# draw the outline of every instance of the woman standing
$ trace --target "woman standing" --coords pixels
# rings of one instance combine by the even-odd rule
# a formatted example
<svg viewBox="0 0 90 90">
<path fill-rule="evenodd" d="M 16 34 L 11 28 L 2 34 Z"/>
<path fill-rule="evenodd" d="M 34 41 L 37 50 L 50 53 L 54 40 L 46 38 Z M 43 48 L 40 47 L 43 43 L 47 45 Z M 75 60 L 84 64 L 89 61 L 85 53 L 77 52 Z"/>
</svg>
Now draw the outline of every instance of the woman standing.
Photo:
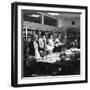
<svg viewBox="0 0 90 90">
<path fill-rule="evenodd" d="M 36 59 L 40 59 L 41 58 L 40 55 L 38 48 L 39 47 L 38 44 L 38 35 L 36 33 L 34 36 L 34 43 L 33 41 L 35 52 L 35 57 Z"/>
<path fill-rule="evenodd" d="M 54 47 L 53 36 L 54 35 L 50 34 L 48 36 L 48 41 L 47 48 L 50 54 L 51 52 L 52 54 Z"/>
</svg>

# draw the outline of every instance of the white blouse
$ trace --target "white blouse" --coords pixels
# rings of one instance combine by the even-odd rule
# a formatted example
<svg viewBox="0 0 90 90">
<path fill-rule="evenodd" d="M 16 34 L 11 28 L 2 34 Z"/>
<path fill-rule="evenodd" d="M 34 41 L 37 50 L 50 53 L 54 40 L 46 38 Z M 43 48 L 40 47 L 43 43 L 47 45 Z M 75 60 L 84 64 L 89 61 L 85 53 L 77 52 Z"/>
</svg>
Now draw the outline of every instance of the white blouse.
<svg viewBox="0 0 90 90">
<path fill-rule="evenodd" d="M 36 59 L 40 59 L 40 57 L 41 59 L 40 54 L 38 50 L 38 43 L 35 41 L 33 42 L 35 51 L 35 57 Z"/>
</svg>

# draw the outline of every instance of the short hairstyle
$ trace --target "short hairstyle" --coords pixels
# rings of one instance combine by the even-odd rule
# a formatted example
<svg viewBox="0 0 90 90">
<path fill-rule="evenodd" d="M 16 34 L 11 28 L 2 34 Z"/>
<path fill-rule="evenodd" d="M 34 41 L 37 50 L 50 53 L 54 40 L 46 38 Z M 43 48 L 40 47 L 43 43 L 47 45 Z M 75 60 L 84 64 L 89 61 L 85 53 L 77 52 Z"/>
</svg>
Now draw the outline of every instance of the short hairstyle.
<svg viewBox="0 0 90 90">
<path fill-rule="evenodd" d="M 50 38 L 52 34 L 53 33 L 49 33 L 48 36 L 48 38 Z"/>
<path fill-rule="evenodd" d="M 41 37 L 45 36 L 45 33 L 43 31 L 41 34 Z"/>
<path fill-rule="evenodd" d="M 36 34 L 33 35 L 33 40 L 36 40 L 36 36 L 39 36 Z"/>
</svg>

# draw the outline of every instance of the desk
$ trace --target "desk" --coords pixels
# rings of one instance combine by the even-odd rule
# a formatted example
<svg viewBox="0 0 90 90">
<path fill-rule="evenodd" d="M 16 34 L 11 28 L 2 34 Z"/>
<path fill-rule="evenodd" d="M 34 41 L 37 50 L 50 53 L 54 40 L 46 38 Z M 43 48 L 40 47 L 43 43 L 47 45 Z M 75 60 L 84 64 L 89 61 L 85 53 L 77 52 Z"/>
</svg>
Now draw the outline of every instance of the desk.
<svg viewBox="0 0 90 90">
<path fill-rule="evenodd" d="M 24 67 L 25 67 L 24 70 L 24 76 L 27 77 L 43 76 L 48 76 L 63 75 L 73 75 L 80 74 L 80 60 L 78 60 L 75 58 L 73 58 L 75 54 L 73 51 L 73 53 L 69 54 L 71 53 L 66 53 L 66 56 L 63 60 L 62 57 L 59 56 L 63 53 L 55 53 L 46 57 L 42 59 L 36 60 L 35 59 L 33 60 L 28 61 L 28 65 L 25 64 Z M 68 59 L 70 60 L 67 60 L 68 56 L 70 57 L 71 56 L 73 57 Z"/>
</svg>

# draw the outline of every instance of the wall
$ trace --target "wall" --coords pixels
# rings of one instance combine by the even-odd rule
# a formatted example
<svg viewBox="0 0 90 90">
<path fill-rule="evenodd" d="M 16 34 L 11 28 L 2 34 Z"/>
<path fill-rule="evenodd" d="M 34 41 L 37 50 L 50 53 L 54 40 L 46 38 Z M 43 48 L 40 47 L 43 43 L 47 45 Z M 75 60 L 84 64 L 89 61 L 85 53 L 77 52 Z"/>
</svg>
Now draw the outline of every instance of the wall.
<svg viewBox="0 0 90 90">
<path fill-rule="evenodd" d="M 74 84 L 64 85 L 44 86 L 32 87 L 16 88 L 11 87 L 10 83 L 11 79 L 11 2 L 18 1 L 18 0 L 1 0 L 0 5 L 0 13 L 1 11 L 0 16 L 0 90 L 16 90 L 14 89 L 21 90 L 26 90 L 24 89 L 29 90 L 68 90 L 66 89 L 71 90 L 90 90 L 90 78 L 89 79 L 89 83 L 85 84 Z M 90 0 L 19 0 L 20 1 L 29 2 L 44 3 L 60 4 L 78 5 L 88 5 L 89 9 L 90 9 L 90 2 L 89 2 Z M 89 55 L 88 63 L 90 63 L 90 55 Z M 90 34 L 90 28 L 89 26 L 89 29 L 88 34 Z M 88 15 L 89 14 L 88 16 L 90 16 L 90 10 L 89 11 Z M 89 71 L 88 75 L 89 73 L 89 77 L 90 75 L 90 71 L 89 69 L 88 71 Z M 88 19 L 90 24 L 90 17 Z M 90 46 L 90 39 L 88 45 Z M 89 47 L 88 48 L 89 51 L 90 49 L 90 47 Z M 90 64 L 88 67 L 90 68 Z M 90 38 L 90 35 L 89 36 L 88 38 Z M 90 54 L 90 51 L 88 53 Z"/>
<path fill-rule="evenodd" d="M 76 27 L 79 27 L 80 25 L 80 19 L 59 19 L 58 22 L 58 27 L 74 27 L 72 26 Z M 72 21 L 75 21 L 75 25 L 72 25 Z"/>
<path fill-rule="evenodd" d="M 80 19 L 78 17 L 77 19 L 73 18 L 71 19 L 58 19 L 58 27 L 61 28 L 63 27 L 64 37 L 66 40 L 67 38 L 67 28 L 74 27 L 75 28 L 80 27 Z M 75 23 L 75 25 L 72 25 L 72 21 L 76 22 Z"/>
</svg>

